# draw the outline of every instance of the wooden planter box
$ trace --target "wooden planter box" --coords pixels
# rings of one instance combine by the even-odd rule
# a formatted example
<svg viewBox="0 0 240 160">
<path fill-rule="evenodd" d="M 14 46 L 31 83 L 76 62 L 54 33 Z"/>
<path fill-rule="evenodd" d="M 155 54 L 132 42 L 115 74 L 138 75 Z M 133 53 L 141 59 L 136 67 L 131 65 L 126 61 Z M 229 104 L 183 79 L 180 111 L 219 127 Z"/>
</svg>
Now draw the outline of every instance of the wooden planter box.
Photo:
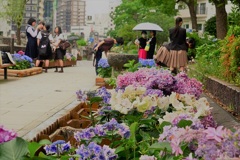
<svg viewBox="0 0 240 160">
<path fill-rule="evenodd" d="M 23 77 L 30 76 L 42 73 L 42 68 L 40 67 L 35 67 L 31 68 L 22 70 L 18 70 L 8 69 L 7 74 L 7 76 L 18 77 Z M 0 69 L 0 75 L 4 75 L 4 69 Z"/>
<path fill-rule="evenodd" d="M 43 130 L 34 137 L 31 141 L 35 141 L 37 142 L 43 139 L 48 139 L 52 141 L 61 140 L 70 141 L 73 146 L 75 142 L 76 142 L 73 137 L 73 132 L 76 131 L 86 128 L 90 126 L 91 126 L 91 121 L 84 116 L 89 116 L 90 112 L 89 106 L 86 105 L 88 104 L 83 103 L 79 103 L 77 106 L 72 109 L 65 115 L 58 119 Z M 92 111 L 95 112 L 101 107 L 97 103 L 92 106 Z"/>
<path fill-rule="evenodd" d="M 63 66 L 66 67 L 76 66 L 77 61 L 72 61 L 74 60 L 70 61 L 66 60 L 67 61 L 63 61 Z M 47 68 L 55 68 L 55 62 L 54 61 L 50 61 L 49 63 L 49 67 Z M 45 64 L 42 66 L 45 67 Z"/>
</svg>

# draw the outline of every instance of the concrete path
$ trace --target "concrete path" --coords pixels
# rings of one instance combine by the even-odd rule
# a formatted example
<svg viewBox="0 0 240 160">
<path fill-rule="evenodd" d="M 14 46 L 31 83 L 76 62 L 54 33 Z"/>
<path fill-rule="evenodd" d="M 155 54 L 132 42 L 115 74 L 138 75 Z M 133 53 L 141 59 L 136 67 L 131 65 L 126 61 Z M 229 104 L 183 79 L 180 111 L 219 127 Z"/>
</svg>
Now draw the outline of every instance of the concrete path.
<svg viewBox="0 0 240 160">
<path fill-rule="evenodd" d="M 95 82 L 95 70 L 92 65 L 92 61 L 78 61 L 77 66 L 64 68 L 64 73 L 55 73 L 53 69 L 49 69 L 48 73 L 43 73 L 38 75 L 27 77 L 20 78 L 12 77 L 8 77 L 8 80 L 4 80 L 0 75 L 0 125 L 4 125 L 6 128 L 15 130 L 18 134 L 18 136 L 23 136 L 30 132 L 34 128 L 71 103 L 76 100 L 76 96 L 75 92 L 80 89 L 90 89 L 94 86 Z"/>
<path fill-rule="evenodd" d="M 0 75 L 0 125 L 4 125 L 6 128 L 15 130 L 18 134 L 18 136 L 25 137 L 33 132 L 39 127 L 43 124 L 47 124 L 49 119 L 54 119 L 56 114 L 60 113 L 65 114 L 62 112 L 67 111 L 65 107 L 70 105 L 76 101 L 76 96 L 75 92 L 80 89 L 84 89 L 88 90 L 94 87 L 96 77 L 94 68 L 92 65 L 92 61 L 78 61 L 77 66 L 64 68 L 64 73 L 54 73 L 54 69 L 50 69 L 48 72 L 33 76 L 20 78 L 12 77 L 7 77 L 10 79 L 5 80 Z M 226 127 L 232 127 L 240 124 L 234 118 L 215 103 L 211 98 L 207 97 L 210 103 L 213 108 L 213 114 L 219 125 L 223 125 Z"/>
</svg>

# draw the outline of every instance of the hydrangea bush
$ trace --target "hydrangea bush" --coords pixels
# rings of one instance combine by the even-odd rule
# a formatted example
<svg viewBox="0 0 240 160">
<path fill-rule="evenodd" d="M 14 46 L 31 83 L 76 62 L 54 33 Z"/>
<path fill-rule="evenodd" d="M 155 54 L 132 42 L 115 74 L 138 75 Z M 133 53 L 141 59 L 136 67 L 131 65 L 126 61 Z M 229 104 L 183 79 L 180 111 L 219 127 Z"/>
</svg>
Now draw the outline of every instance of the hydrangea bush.
<svg viewBox="0 0 240 160">
<path fill-rule="evenodd" d="M 30 56 L 24 55 L 24 53 L 23 52 L 19 52 L 19 53 L 12 54 L 12 56 L 13 60 L 17 63 L 16 64 L 15 66 L 8 67 L 11 69 L 21 70 L 33 67 L 34 65 L 32 58 L 28 57 Z"/>
</svg>

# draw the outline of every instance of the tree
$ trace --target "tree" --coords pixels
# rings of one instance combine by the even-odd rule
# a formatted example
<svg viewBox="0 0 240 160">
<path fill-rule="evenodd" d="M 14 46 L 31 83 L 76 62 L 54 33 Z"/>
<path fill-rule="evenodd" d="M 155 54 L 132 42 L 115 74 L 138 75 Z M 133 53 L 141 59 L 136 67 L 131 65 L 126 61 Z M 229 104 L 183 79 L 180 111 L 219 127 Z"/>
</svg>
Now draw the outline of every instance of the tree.
<svg viewBox="0 0 240 160">
<path fill-rule="evenodd" d="M 208 0 L 211 2 L 215 5 L 216 11 L 216 24 L 217 38 L 222 39 L 226 36 L 227 32 L 227 13 L 225 7 L 226 3 L 227 5 L 227 0 Z"/>
<path fill-rule="evenodd" d="M 132 30 L 134 27 L 136 25 L 143 22 L 148 22 L 155 23 L 159 25 L 163 28 L 164 32 L 158 33 L 157 36 L 158 43 L 161 43 L 168 40 L 168 29 L 173 26 L 174 21 L 173 16 L 169 16 L 165 14 L 163 14 L 158 5 L 153 6 L 145 5 L 143 4 L 141 0 L 123 0 L 121 5 L 116 8 L 114 13 L 111 16 L 114 22 L 115 26 L 115 31 L 110 31 L 110 35 L 116 34 L 115 35 L 123 37 L 126 43 L 130 41 L 134 41 L 137 37 L 137 35 L 140 35 L 140 32 L 134 31 Z"/>
<path fill-rule="evenodd" d="M 197 14 L 196 8 L 197 0 L 176 0 L 176 3 L 182 2 L 186 4 L 188 6 L 191 19 L 192 25 L 192 29 L 196 31 L 196 32 L 198 31 L 197 22 L 197 18 L 196 14 Z"/>
<path fill-rule="evenodd" d="M 1 11 L 0 16 L 16 24 L 17 28 L 16 37 L 17 35 L 17 44 L 20 45 L 21 43 L 20 32 L 23 20 L 23 18 L 25 10 L 25 6 L 28 1 L 29 0 L 1 0 L 2 5 L 4 9 L 5 10 Z"/>
<path fill-rule="evenodd" d="M 216 16 L 215 16 L 213 17 L 212 17 L 208 20 L 206 21 L 205 25 L 204 29 L 205 27 L 205 32 L 207 32 L 211 35 L 214 35 L 216 38 Z"/>
</svg>

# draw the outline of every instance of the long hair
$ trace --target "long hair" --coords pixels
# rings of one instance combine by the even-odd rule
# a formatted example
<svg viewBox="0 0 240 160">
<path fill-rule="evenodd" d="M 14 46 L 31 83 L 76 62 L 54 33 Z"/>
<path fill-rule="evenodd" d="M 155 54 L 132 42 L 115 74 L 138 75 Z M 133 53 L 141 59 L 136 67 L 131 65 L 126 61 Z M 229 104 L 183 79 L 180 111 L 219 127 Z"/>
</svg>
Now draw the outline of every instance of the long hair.
<svg viewBox="0 0 240 160">
<path fill-rule="evenodd" d="M 175 21 L 174 35 L 173 37 L 175 37 L 173 38 L 177 37 L 180 29 L 180 23 L 182 22 L 182 18 L 181 17 L 177 17 Z"/>
<path fill-rule="evenodd" d="M 58 28 L 58 33 L 57 34 L 60 35 L 62 33 L 62 30 L 60 26 L 55 27 L 55 29 Z M 54 32 L 56 32 L 54 31 Z M 56 34 L 56 33 L 55 34 Z"/>
</svg>

